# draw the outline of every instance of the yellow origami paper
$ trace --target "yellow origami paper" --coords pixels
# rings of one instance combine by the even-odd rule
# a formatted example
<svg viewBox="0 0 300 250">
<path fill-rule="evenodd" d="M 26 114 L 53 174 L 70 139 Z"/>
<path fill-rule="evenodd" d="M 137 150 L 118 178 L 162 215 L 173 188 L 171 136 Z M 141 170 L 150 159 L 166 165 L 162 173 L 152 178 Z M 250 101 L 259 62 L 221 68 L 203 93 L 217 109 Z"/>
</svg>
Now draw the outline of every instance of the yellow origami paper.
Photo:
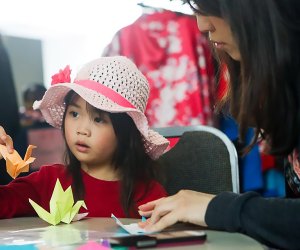
<svg viewBox="0 0 300 250">
<path fill-rule="evenodd" d="M 23 160 L 15 149 L 12 154 L 8 153 L 6 146 L 0 144 L 0 151 L 3 157 L 6 161 L 6 168 L 9 175 L 14 179 L 22 172 L 28 172 L 29 170 L 29 164 L 33 162 L 36 159 L 33 157 L 31 157 L 32 151 L 33 148 L 37 147 L 33 145 L 29 145 L 26 152 L 24 159 L 25 160 Z"/>
<path fill-rule="evenodd" d="M 30 199 L 28 200 L 33 207 L 37 213 L 39 217 L 49 223 L 49 224 L 56 225 L 61 222 L 68 223 L 68 224 L 72 221 L 79 220 L 86 216 L 88 213 L 81 214 L 77 214 L 82 205 L 86 210 L 87 208 L 83 200 L 77 201 L 73 207 L 74 202 L 72 190 L 70 186 L 64 191 L 59 180 L 57 179 L 55 187 L 52 196 L 50 200 L 50 213 L 36 203 Z"/>
</svg>

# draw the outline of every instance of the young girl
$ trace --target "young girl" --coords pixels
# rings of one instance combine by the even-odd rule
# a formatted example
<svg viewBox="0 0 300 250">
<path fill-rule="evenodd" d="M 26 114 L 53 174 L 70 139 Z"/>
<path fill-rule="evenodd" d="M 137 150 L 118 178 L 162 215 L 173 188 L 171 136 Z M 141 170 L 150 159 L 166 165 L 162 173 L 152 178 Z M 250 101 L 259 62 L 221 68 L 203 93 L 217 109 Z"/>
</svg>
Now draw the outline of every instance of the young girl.
<svg viewBox="0 0 300 250">
<path fill-rule="evenodd" d="M 0 206 L 0 218 L 7 218 L 21 216 L 32 216 L 37 215 L 27 200 L 31 199 L 49 211 L 49 202 L 57 179 L 59 179 L 64 189 L 71 185 L 75 200 L 84 200 L 87 206 L 90 217 L 109 217 L 112 213 L 118 217 L 138 217 L 137 208 L 140 204 L 165 196 L 166 193 L 162 186 L 155 181 L 155 160 L 164 152 L 169 142 L 157 133 L 149 129 L 144 112 L 148 99 L 149 89 L 147 80 L 130 60 L 124 57 L 102 57 L 87 64 L 79 72 L 73 83 L 70 78 L 70 70 L 68 66 L 52 77 L 52 85 L 41 100 L 34 103 L 34 108 L 40 110 L 47 122 L 57 128 L 61 128 L 65 139 L 67 150 L 65 159 L 66 166 L 58 164 L 41 167 L 39 171 L 33 173 L 28 176 L 17 178 L 6 186 L 0 186 L 0 201 L 6 206 Z M 12 151 L 13 144 L 11 139 L 0 126 L 0 143 L 7 145 L 8 152 Z"/>
</svg>

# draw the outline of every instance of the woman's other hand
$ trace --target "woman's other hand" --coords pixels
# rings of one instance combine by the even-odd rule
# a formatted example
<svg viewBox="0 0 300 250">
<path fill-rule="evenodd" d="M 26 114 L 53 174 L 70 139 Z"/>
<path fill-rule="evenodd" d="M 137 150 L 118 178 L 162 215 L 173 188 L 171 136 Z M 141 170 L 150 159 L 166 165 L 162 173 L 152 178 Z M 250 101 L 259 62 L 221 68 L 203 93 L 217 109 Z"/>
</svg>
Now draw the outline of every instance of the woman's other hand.
<svg viewBox="0 0 300 250">
<path fill-rule="evenodd" d="M 1 125 L 0 128 L 0 144 L 5 145 L 6 145 L 7 149 L 9 153 L 13 153 L 14 149 L 13 151 L 13 142 L 12 138 L 8 135 L 6 133 L 3 127 Z M 3 157 L 0 152 L 0 159 L 4 158 Z"/>
<path fill-rule="evenodd" d="M 144 228 L 148 231 L 159 231 L 178 222 L 187 222 L 203 226 L 208 226 L 205 222 L 205 214 L 209 203 L 214 197 L 214 195 L 188 190 L 181 190 L 175 195 L 149 202 L 143 205 L 139 206 L 139 212 L 141 216 L 150 217 L 147 221 L 138 223 L 140 224 L 138 225 Z"/>
</svg>

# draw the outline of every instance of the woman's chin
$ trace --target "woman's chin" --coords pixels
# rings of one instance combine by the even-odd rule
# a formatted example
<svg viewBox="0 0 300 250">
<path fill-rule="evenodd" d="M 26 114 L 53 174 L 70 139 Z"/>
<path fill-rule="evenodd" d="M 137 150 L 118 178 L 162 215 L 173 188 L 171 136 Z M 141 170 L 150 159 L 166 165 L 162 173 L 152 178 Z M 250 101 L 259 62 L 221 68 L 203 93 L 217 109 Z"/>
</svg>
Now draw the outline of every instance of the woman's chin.
<svg viewBox="0 0 300 250">
<path fill-rule="evenodd" d="M 241 57 L 240 53 L 228 53 L 228 54 L 233 60 L 237 61 L 241 61 Z"/>
</svg>

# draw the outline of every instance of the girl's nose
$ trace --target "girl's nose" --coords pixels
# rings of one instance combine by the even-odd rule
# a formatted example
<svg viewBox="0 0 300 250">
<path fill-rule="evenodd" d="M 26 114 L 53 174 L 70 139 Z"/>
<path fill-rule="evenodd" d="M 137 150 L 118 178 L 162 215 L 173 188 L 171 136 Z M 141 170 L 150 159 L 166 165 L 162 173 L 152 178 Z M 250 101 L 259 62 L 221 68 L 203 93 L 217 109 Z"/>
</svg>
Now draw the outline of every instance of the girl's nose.
<svg viewBox="0 0 300 250">
<path fill-rule="evenodd" d="M 91 135 L 91 131 L 89 127 L 89 125 L 84 123 L 85 124 L 81 124 L 81 126 L 78 126 L 76 130 L 76 134 L 79 135 L 89 136 Z"/>
<path fill-rule="evenodd" d="M 77 135 L 82 135 L 89 136 L 89 132 L 86 130 L 77 130 L 76 134 L 77 132 Z"/>
<path fill-rule="evenodd" d="M 209 17 L 201 15 L 196 15 L 197 20 L 197 24 L 200 31 L 203 33 L 213 32 L 215 29 L 215 28 L 209 19 Z"/>
</svg>

